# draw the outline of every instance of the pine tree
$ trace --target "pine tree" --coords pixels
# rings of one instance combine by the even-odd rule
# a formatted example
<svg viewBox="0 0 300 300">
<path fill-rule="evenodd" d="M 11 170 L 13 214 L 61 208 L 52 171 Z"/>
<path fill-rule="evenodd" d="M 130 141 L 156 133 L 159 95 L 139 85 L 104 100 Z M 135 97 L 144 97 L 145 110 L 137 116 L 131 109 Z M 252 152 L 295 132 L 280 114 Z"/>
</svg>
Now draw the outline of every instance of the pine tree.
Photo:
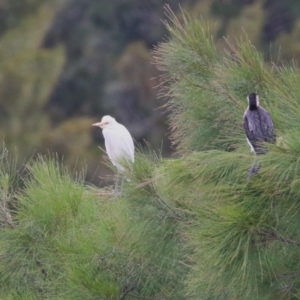
<svg viewBox="0 0 300 300">
<path fill-rule="evenodd" d="M 154 171 L 161 159 L 141 154 L 137 156 L 137 166 L 131 181 L 127 183 L 124 197 L 116 198 L 106 191 L 84 186 L 84 173 L 74 174 L 60 163 L 56 157 L 40 157 L 27 163 L 23 172 L 9 169 L 4 156 L 0 175 L 1 207 L 6 203 L 7 207 L 6 213 L 10 218 L 3 219 L 1 210 L 0 218 L 2 227 L 0 231 L 0 283 L 2 299 L 133 299 L 138 298 L 165 299 L 169 298 L 178 299 L 183 297 L 183 279 L 186 274 L 187 266 L 183 263 L 178 263 L 184 255 L 181 239 L 177 234 L 178 222 L 173 218 L 174 212 L 165 207 L 157 195 L 152 193 L 155 189 L 138 188 L 138 178 L 143 179 Z M 22 189 L 16 189 L 11 178 L 23 178 Z M 3 196 L 7 189 L 7 195 Z"/>
<path fill-rule="evenodd" d="M 158 46 L 154 55 L 158 66 L 164 73 L 161 81 L 168 86 L 162 91 L 162 95 L 168 98 L 170 114 L 169 122 L 172 130 L 172 139 L 180 158 L 166 162 L 163 169 L 169 181 L 166 186 L 170 194 L 170 200 L 189 212 L 191 224 L 185 233 L 188 238 L 192 253 L 191 258 L 193 262 L 186 283 L 186 290 L 189 299 L 299 299 L 299 264 L 297 260 L 300 252 L 298 189 L 299 174 L 298 167 L 299 140 L 296 135 L 299 130 L 299 70 L 294 63 L 277 66 L 273 63 L 265 63 L 261 54 L 257 52 L 245 34 L 234 42 L 226 38 L 228 49 L 225 54 L 217 53 L 208 29 L 204 23 L 183 13 L 183 23 L 168 9 L 169 21 L 166 25 L 171 34 L 171 40 Z M 243 112 L 247 106 L 246 97 L 250 92 L 259 92 L 262 106 L 268 109 L 274 120 L 277 136 L 277 144 L 271 147 L 269 153 L 255 158 L 262 166 L 258 175 L 248 180 L 247 172 L 254 157 L 247 148 L 242 125 Z"/>
</svg>

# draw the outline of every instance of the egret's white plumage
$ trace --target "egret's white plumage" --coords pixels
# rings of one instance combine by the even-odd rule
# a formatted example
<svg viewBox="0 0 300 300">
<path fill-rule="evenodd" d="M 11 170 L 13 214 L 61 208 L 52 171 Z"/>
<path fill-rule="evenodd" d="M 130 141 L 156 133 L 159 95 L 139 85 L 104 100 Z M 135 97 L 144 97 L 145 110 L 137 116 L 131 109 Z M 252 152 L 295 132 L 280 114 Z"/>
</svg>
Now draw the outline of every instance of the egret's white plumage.
<svg viewBox="0 0 300 300">
<path fill-rule="evenodd" d="M 122 166 L 122 162 L 126 161 L 130 163 L 134 163 L 134 145 L 133 140 L 129 132 L 126 127 L 116 121 L 113 117 L 109 116 L 104 116 L 100 123 L 94 123 L 93 126 L 97 126 L 103 128 L 103 134 L 105 141 L 105 146 L 107 154 L 111 161 L 114 166 L 116 166 L 119 172 L 124 172 L 124 167 Z"/>
</svg>

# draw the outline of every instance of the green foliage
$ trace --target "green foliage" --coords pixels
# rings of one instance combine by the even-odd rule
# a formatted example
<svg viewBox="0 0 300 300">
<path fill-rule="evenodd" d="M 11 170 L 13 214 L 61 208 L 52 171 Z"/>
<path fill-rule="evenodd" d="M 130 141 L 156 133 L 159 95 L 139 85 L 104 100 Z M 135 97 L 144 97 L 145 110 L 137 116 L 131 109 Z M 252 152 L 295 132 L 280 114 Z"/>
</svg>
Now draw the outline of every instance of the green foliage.
<svg viewBox="0 0 300 300">
<path fill-rule="evenodd" d="M 17 147 L 21 154 L 22 158 L 30 156 L 40 143 L 42 138 L 49 129 L 49 122 L 47 117 L 43 111 L 47 98 L 51 92 L 53 84 L 63 64 L 63 53 L 61 48 L 51 52 L 38 49 L 37 46 L 53 16 L 53 12 L 46 6 L 42 6 L 35 17 L 24 19 L 20 27 L 7 32 L 2 38 L 0 42 L 1 55 L 0 56 L 0 92 L 1 120 L 0 139 L 5 142 L 9 148 Z"/>
<path fill-rule="evenodd" d="M 19 26 L 7 31 L 1 38 L 0 45 L 0 140 L 5 142 L 9 150 L 17 148 L 19 152 L 19 162 L 32 157 L 35 151 L 44 153 L 53 152 L 65 157 L 65 163 L 73 167 L 77 166 L 78 170 L 85 165 L 86 161 L 78 162 L 78 157 L 84 153 L 86 158 L 94 168 L 90 167 L 88 175 L 89 179 L 94 175 L 96 167 L 95 161 L 102 157 L 99 152 L 89 150 L 92 143 L 91 128 L 93 121 L 92 117 L 77 117 L 58 124 L 50 122 L 49 115 L 46 105 L 49 97 L 53 92 L 53 88 L 65 62 L 63 49 L 59 47 L 53 50 L 43 49 L 39 47 L 44 36 L 53 19 L 57 4 L 42 4 L 33 15 L 22 19 Z"/>
<path fill-rule="evenodd" d="M 296 258 L 300 255 L 298 184 L 299 179 L 298 156 L 300 144 L 297 135 L 299 128 L 298 69 L 294 63 L 278 66 L 266 64 L 261 56 L 251 44 L 246 35 L 235 41 L 225 39 L 229 49 L 224 55 L 216 53 L 209 34 L 195 36 L 193 32 L 199 32 L 207 26 L 201 21 L 191 20 L 184 12 L 183 25 L 169 12 L 171 40 L 161 44 L 154 52 L 156 63 L 164 72 L 162 83 L 169 86 L 161 92 L 168 100 L 173 141 L 180 158 L 163 162 L 158 168 L 165 179 L 160 187 L 165 191 L 165 198 L 175 207 L 183 209 L 189 221 L 181 232 L 188 238 L 187 248 L 190 252 L 191 269 L 186 280 L 186 294 L 189 299 L 298 299 L 299 279 L 299 264 Z M 242 129 L 242 120 L 243 112 L 247 106 L 246 97 L 251 92 L 259 92 L 262 106 L 266 107 L 273 117 L 277 135 L 277 144 L 269 146 L 270 150 L 268 154 L 254 158 L 246 147 L 245 136 Z M 195 52 L 193 44 L 197 39 L 198 49 L 202 49 L 201 45 L 210 45 L 207 52 L 215 53 L 215 60 L 206 60 L 208 56 L 199 50 Z M 247 179 L 248 171 L 253 163 L 261 165 L 258 175 Z M 202 68 L 202 59 L 207 61 L 206 68 Z M 191 50 L 196 55 L 192 58 L 187 55 Z M 188 68 L 193 61 L 194 72 Z"/>
<path fill-rule="evenodd" d="M 127 187 L 128 198 L 115 198 L 112 194 L 90 187 L 84 186 L 83 173 L 74 176 L 54 158 L 45 158 L 41 156 L 27 163 L 23 189 L 17 193 L 17 212 L 13 215 L 11 226 L 4 227 L 0 232 L 0 250 L 1 256 L 0 267 L 1 289 L 6 296 L 21 299 L 27 295 L 33 299 L 110 299 L 132 299 L 139 297 L 148 297 L 152 299 L 179 298 L 183 290 L 182 279 L 186 272 L 186 266 L 179 263 L 182 253 L 180 237 L 176 234 L 178 225 L 177 221 L 162 214 L 159 207 L 144 207 L 143 203 L 136 204 L 133 187 Z M 145 158 L 140 154 L 140 161 L 136 165 L 137 170 L 128 185 L 132 185 L 134 180 L 145 179 L 149 174 L 145 165 L 150 162 L 150 157 Z M 136 205 L 136 210 L 132 209 Z"/>
<path fill-rule="evenodd" d="M 295 65 L 278 67 L 274 66 L 272 68 L 264 62 L 262 55 L 258 53 L 245 34 L 234 42 L 229 39 L 225 39 L 229 51 L 222 55 L 218 55 L 206 25 L 184 14 L 182 25 L 174 14 L 169 12 L 170 24 L 166 24 L 172 38 L 166 43 L 162 43 L 154 52 L 155 62 L 164 73 L 161 78 L 161 83 L 170 85 L 166 88 L 162 87 L 161 96 L 168 98 L 167 108 L 170 112 L 169 122 L 172 132 L 171 137 L 179 155 L 192 151 L 212 149 L 235 149 L 244 139 L 244 134 L 241 129 L 242 116 L 246 106 L 246 96 L 251 92 L 258 92 L 262 100 L 262 106 L 267 106 L 274 119 L 278 134 L 290 127 L 290 118 L 296 118 L 299 114 L 299 103 L 296 97 L 299 91 L 296 82 L 299 76 Z"/>
<path fill-rule="evenodd" d="M 0 7 L 1 14 L 0 27 L 0 34 L 1 36 L 4 32 L 12 27 L 19 25 L 22 20 L 26 17 L 39 9 L 44 3 L 50 1 L 44 0 L 26 0 L 22 1 L 16 0 L 12 0 L 10 1 L 2 1 Z M 52 4 L 58 1 L 51 1 Z"/>
</svg>

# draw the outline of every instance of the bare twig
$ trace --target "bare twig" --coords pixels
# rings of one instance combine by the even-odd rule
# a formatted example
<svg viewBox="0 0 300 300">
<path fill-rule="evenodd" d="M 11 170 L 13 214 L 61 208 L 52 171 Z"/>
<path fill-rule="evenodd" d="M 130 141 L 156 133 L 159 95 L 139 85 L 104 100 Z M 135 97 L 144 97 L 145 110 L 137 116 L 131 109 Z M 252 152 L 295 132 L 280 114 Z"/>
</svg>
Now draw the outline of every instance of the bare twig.
<svg viewBox="0 0 300 300">
<path fill-rule="evenodd" d="M 181 215 L 176 212 L 175 211 L 170 205 L 159 196 L 156 190 L 148 185 L 149 186 L 149 190 L 152 195 L 156 198 L 158 202 L 164 206 L 173 214 L 173 218 L 178 219 L 176 220 L 180 220 L 182 219 Z"/>
<path fill-rule="evenodd" d="M 277 240 L 285 243 L 288 244 L 299 246 L 300 246 L 300 242 L 293 240 L 288 237 L 285 237 L 278 234 L 274 231 L 270 231 L 263 229 L 259 232 L 268 240 Z"/>
<path fill-rule="evenodd" d="M 160 197 L 155 189 L 156 188 L 153 188 L 152 184 L 154 181 L 154 179 L 146 179 L 148 180 L 144 181 L 136 186 L 136 188 L 148 188 L 149 193 L 150 193 L 157 199 L 159 203 L 166 207 L 173 215 L 174 218 L 178 220 L 182 220 L 182 216 L 176 212 L 174 210 L 169 204 Z"/>
<path fill-rule="evenodd" d="M 12 228 L 14 228 L 13 220 L 8 208 L 7 207 L 7 202 L 8 201 L 4 200 L 0 203 L 0 213 L 2 226 L 8 225 Z"/>
<path fill-rule="evenodd" d="M 136 285 L 131 286 L 133 287 L 126 288 L 125 286 L 125 292 L 124 290 L 121 296 L 120 295 L 120 300 L 121 300 L 125 299 L 126 295 L 127 295 L 133 290 L 136 288 Z"/>
</svg>

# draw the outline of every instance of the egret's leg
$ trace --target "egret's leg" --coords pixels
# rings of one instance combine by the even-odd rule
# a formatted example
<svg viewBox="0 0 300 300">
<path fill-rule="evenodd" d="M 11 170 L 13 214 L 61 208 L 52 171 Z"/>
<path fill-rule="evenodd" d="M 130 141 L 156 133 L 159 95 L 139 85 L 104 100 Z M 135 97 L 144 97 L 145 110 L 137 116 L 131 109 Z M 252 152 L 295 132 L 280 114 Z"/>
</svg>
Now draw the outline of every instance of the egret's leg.
<svg viewBox="0 0 300 300">
<path fill-rule="evenodd" d="M 118 173 L 115 178 L 115 182 L 114 193 L 116 195 L 121 195 L 122 193 L 124 181 L 124 175 L 122 173 Z"/>
<path fill-rule="evenodd" d="M 121 182 L 120 191 L 122 194 L 124 182 L 124 177 L 125 177 L 122 173 L 121 176 Z"/>
<path fill-rule="evenodd" d="M 119 194 L 119 187 L 120 175 L 118 172 L 115 177 L 115 181 L 114 194 L 117 195 Z"/>
</svg>

